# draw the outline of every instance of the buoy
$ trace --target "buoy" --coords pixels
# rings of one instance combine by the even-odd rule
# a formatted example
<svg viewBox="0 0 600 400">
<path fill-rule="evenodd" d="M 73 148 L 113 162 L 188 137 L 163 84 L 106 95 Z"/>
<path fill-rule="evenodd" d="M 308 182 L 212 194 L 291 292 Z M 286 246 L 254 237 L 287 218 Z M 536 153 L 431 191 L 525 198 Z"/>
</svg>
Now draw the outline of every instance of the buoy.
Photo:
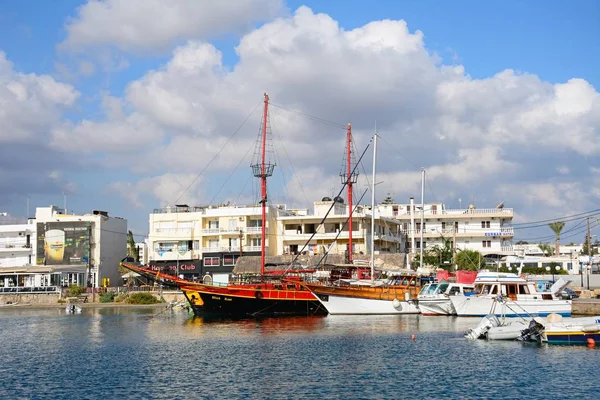
<svg viewBox="0 0 600 400">
<path fill-rule="evenodd" d="M 411 340 L 414 341 L 415 341 L 416 337 L 416 335 L 414 334 L 411 335 Z M 589 338 L 588 341 L 589 343 Z"/>
<path fill-rule="evenodd" d="M 587 343 L 589 347 L 594 347 L 595 345 L 595 340 L 592 338 L 587 338 Z"/>
</svg>

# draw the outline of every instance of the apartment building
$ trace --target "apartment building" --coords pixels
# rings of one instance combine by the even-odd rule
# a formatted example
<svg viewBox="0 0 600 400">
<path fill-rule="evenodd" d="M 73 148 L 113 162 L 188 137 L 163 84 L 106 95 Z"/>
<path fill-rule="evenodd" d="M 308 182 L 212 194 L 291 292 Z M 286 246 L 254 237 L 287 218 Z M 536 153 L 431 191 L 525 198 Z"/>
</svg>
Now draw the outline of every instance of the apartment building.
<svg viewBox="0 0 600 400">
<path fill-rule="evenodd" d="M 416 253 L 421 247 L 425 249 L 436 245 L 443 245 L 444 240 L 450 240 L 456 250 L 470 249 L 480 251 L 483 255 L 494 254 L 513 254 L 512 240 L 514 236 L 512 221 L 514 214 L 512 208 L 506 208 L 501 204 L 494 208 L 477 208 L 471 205 L 464 209 L 447 209 L 443 203 L 426 203 L 423 208 L 411 198 L 408 204 L 381 204 L 377 206 L 382 216 L 397 219 L 401 224 L 401 230 L 406 236 L 407 240 L 405 246 L 408 252 Z"/>
<path fill-rule="evenodd" d="M 300 252 L 312 255 L 317 254 L 344 254 L 348 248 L 350 237 L 350 229 L 352 233 L 352 254 L 362 253 L 367 254 L 373 252 L 399 253 L 404 252 L 405 240 L 402 234 L 400 222 L 394 218 L 382 216 L 377 207 L 374 222 L 373 248 L 371 248 L 371 206 L 357 206 L 352 216 L 352 228 L 349 224 L 349 208 L 341 198 L 331 199 L 326 197 L 319 201 L 314 203 L 313 214 L 309 213 L 307 209 L 288 210 L 283 207 L 279 208 L 277 244 L 278 254 L 296 254 Z"/>
<path fill-rule="evenodd" d="M 19 283 L 24 283 L 24 277 L 17 276 L 17 272 L 23 271 L 30 267 L 35 261 L 36 237 L 36 227 L 33 220 L 28 220 L 11 216 L 4 212 L 0 214 L 0 292 L 12 290 L 11 288 L 17 287 Z"/>
<path fill-rule="evenodd" d="M 148 242 L 148 265 L 155 270 L 189 278 L 210 275 L 215 279 L 226 282 L 227 276 L 233 268 L 237 259 L 243 255 L 260 255 L 262 239 L 262 211 L 260 205 L 240 206 L 227 204 L 225 205 L 197 206 L 179 205 L 154 210 L 150 217 Z M 276 230 L 277 206 L 267 206 L 267 215 L 265 247 L 268 255 L 277 255 L 276 240 Z"/>
<path fill-rule="evenodd" d="M 196 207 L 178 205 L 155 210 L 150 216 L 148 243 L 149 266 L 155 270 L 190 278 L 210 275 L 214 281 L 226 282 L 238 258 L 243 255 L 261 255 L 262 218 L 260 206 L 219 205 Z M 307 254 L 323 254 L 326 250 L 333 254 L 344 254 L 349 243 L 348 208 L 340 198 L 333 200 L 326 198 L 319 202 L 315 202 L 312 215 L 307 209 L 287 209 L 285 205 L 272 205 L 267 207 L 266 239 L 265 243 L 266 255 L 271 256 L 303 252 Z M 387 218 L 377 215 L 375 225 L 375 252 L 402 252 L 405 240 L 401 236 L 399 222 L 392 218 Z M 353 215 L 352 231 L 354 252 L 370 253 L 371 223 L 370 207 L 359 207 Z M 331 213 L 324 218 L 330 208 Z"/>
</svg>

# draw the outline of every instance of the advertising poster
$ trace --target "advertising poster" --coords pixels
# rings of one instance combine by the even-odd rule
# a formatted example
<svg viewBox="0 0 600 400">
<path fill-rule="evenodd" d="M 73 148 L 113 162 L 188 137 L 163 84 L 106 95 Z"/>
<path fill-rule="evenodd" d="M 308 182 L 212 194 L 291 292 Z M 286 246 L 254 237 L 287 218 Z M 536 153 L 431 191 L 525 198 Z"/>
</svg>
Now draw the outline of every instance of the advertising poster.
<svg viewBox="0 0 600 400">
<path fill-rule="evenodd" d="M 37 224 L 37 265 L 87 265 L 89 261 L 90 247 L 90 222 L 50 222 Z"/>
</svg>

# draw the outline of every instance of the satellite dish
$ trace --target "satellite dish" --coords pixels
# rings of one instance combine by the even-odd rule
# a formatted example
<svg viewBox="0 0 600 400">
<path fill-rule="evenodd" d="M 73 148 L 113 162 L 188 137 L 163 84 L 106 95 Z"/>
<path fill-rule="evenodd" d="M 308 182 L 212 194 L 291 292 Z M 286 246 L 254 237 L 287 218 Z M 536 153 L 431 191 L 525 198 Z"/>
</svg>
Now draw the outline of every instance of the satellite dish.
<svg viewBox="0 0 600 400">
<path fill-rule="evenodd" d="M 504 201 L 502 201 L 495 207 L 498 209 L 503 209 L 504 207 Z"/>
</svg>

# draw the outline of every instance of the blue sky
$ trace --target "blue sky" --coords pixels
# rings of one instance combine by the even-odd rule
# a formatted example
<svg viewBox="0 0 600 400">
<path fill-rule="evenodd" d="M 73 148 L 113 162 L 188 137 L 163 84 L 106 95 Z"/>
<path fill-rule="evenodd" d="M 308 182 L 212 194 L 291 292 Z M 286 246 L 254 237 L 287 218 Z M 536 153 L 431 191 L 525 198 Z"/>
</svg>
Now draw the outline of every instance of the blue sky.
<svg viewBox="0 0 600 400">
<path fill-rule="evenodd" d="M 174 179 L 183 188 L 215 153 L 209 145 L 226 139 L 267 89 L 280 95 L 273 102 L 344 124 L 350 119 L 357 130 L 357 143 L 366 143 L 373 120 L 383 121 L 381 128 L 398 154 L 411 162 L 382 161 L 390 191 L 401 201 L 418 193 L 418 164 L 432 171 L 427 196 L 456 207 L 458 198 L 480 201 L 480 207 L 492 207 L 502 199 L 516 209 L 515 223 L 554 218 L 598 208 L 599 197 L 592 189 L 596 183 L 598 120 L 594 115 L 600 83 L 600 3 L 596 1 L 486 1 L 293 1 L 263 0 L 245 10 L 243 4 L 207 20 L 199 20 L 215 11 L 208 2 L 196 1 L 199 21 L 183 20 L 179 32 L 176 24 L 157 33 L 155 17 L 148 8 L 132 14 L 115 8 L 99 23 L 83 11 L 91 5 L 86 1 L 41 2 L 0 0 L 0 50 L 12 66 L 7 82 L 25 74 L 49 77 L 71 89 L 73 95 L 59 105 L 54 98 L 37 123 L 38 108 L 26 109 L 32 119 L 26 125 L 38 145 L 35 165 L 5 166 L 5 176 L 0 173 L 0 209 L 22 216 L 26 197 L 36 206 L 63 203 L 63 192 L 68 192 L 68 208 L 80 213 L 101 208 L 128 219 L 135 233 L 145 233 L 149 211 L 164 204 Z M 374 31 L 356 35 L 401 43 L 417 38 L 416 30 L 424 35 L 416 48 L 370 54 L 373 66 L 391 64 L 377 73 L 368 70 L 360 52 L 326 28 L 333 21 L 346 33 L 381 20 L 406 21 L 407 34 L 377 25 Z M 305 206 L 335 185 L 342 150 L 333 156 L 292 154 L 297 170 L 306 177 L 316 173 L 327 178 L 313 191 L 303 186 L 301 199 L 280 200 Z M 222 55 L 215 77 L 204 72 L 184 82 L 167 68 L 179 49 L 194 57 L 209 57 L 207 47 L 193 47 L 189 41 L 209 44 Z M 230 175 L 233 162 L 224 163 L 203 178 L 193 199 L 203 203 L 213 198 L 225 201 L 234 198 L 252 200 L 252 193 L 238 194 L 247 177 L 242 175 L 218 195 L 219 180 Z M 173 123 L 168 115 L 157 115 L 157 104 L 165 98 L 200 102 L 205 113 L 183 124 Z M 325 79 L 327 66 L 319 65 L 318 55 L 344 64 L 348 77 L 361 76 L 362 85 L 340 101 L 334 75 Z M 302 70 L 297 83 L 280 68 L 262 77 L 259 58 L 275 63 L 290 57 L 289 67 L 305 61 L 313 76 Z M 396 88 L 380 97 L 388 100 L 378 107 L 362 89 L 378 79 L 395 81 Z M 111 29 L 102 26 L 121 20 L 139 28 L 140 37 L 128 41 L 110 36 Z M 569 107 L 565 101 L 585 103 L 566 118 L 560 110 L 541 123 L 532 121 L 550 108 Z M 0 136 L 0 156 L 23 148 L 23 140 Z M 516 118 L 529 128 L 513 126 L 510 116 L 542 98 L 544 103 Z M 474 165 L 477 152 L 490 155 L 490 164 L 497 163 L 498 169 Z M 321 79 L 326 83 L 314 86 L 324 105 L 311 104 L 308 87 Z M 198 144 L 197 151 L 184 157 L 180 147 L 185 139 Z M 16 112 L 6 116 L 5 126 L 25 126 Z M 453 170 L 457 175 L 475 169 L 488 172 L 450 179 L 443 172 Z M 51 163 L 56 169 L 51 186 L 40 179 Z M 267 29 L 285 26 L 292 40 L 280 35 L 266 35 Z M 311 142 L 288 137 L 290 149 L 299 149 Z M 118 114 L 109 114 L 102 104 L 113 99 Z M 318 138 L 324 138 L 323 127 L 306 126 Z M 439 100 L 441 91 L 457 97 L 445 104 Z M 167 158 L 156 157 L 161 148 L 176 150 Z M 276 193 L 298 192 L 298 188 L 273 187 Z M 558 98 L 558 85 L 568 84 L 566 96 Z M 464 69 L 449 76 L 444 69 L 458 66 Z M 496 76 L 506 70 L 516 70 L 515 77 Z M 12 174 L 24 174 L 19 183 L 5 177 Z M 532 136 L 520 144 L 508 137 Z M 341 136 L 327 137 L 327 143 L 339 143 Z M 319 26 L 318 13 L 325 14 L 327 22 Z M 251 139 L 258 122 L 254 122 L 246 137 Z M 515 196 L 515 188 L 521 188 L 527 195 Z M 300 88 L 307 88 L 307 94 L 293 95 Z M 509 88 L 525 87 L 523 94 Z M 204 24 L 214 30 L 193 28 Z M 525 233 L 523 238 L 544 236 Z M 122 140 L 130 134 L 137 139 Z M 310 12 L 297 12 L 307 6 Z M 70 32 L 68 26 L 81 28 Z"/>
</svg>

